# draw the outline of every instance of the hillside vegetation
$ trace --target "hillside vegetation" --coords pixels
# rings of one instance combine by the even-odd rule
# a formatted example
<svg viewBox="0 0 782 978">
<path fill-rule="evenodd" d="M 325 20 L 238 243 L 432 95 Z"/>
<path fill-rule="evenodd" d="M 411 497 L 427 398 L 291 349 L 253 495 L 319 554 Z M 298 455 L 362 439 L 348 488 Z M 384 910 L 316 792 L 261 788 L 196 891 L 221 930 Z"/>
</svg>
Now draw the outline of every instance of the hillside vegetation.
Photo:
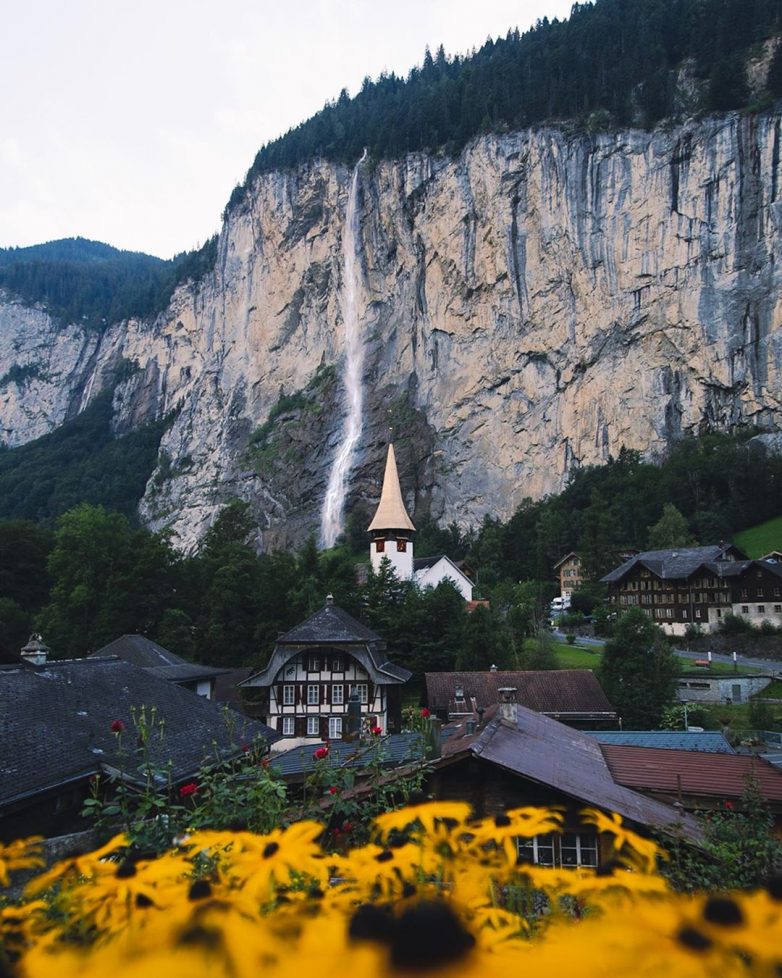
<svg viewBox="0 0 782 978">
<path fill-rule="evenodd" d="M 756 558 L 774 551 L 782 552 L 782 515 L 737 533 L 734 537 L 734 543 L 751 557 Z"/>
<path fill-rule="evenodd" d="M 80 238 L 73 238 L 22 248 L 0 249 L 0 287 L 29 305 L 41 304 L 54 319 L 64 324 L 78 323 L 100 331 L 111 323 L 132 317 L 148 317 L 165 308 L 178 283 L 192 279 L 197 280 L 213 266 L 216 249 L 216 238 L 211 239 L 201 249 L 179 255 L 168 262 L 142 253 L 122 251 L 105 244 Z"/>
</svg>

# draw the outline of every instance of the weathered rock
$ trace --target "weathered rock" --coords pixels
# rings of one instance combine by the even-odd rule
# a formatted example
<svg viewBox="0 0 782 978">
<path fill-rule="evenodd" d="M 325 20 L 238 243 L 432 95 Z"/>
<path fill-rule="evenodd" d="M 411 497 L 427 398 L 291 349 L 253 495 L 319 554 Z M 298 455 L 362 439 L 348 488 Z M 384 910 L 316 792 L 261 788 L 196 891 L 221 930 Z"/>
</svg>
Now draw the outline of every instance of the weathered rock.
<svg viewBox="0 0 782 978">
<path fill-rule="evenodd" d="M 489 512 L 506 518 L 520 502 L 561 488 L 574 466 L 602 462 L 625 446 L 655 457 L 683 433 L 751 427 L 774 434 L 782 428 L 782 322 L 780 117 L 771 115 L 712 117 L 676 127 L 590 135 L 551 127 L 478 139 L 455 160 L 418 154 L 361 170 L 361 229 L 367 418 L 348 505 L 377 500 L 389 409 L 395 412 L 401 474 L 414 511 L 468 526 Z M 317 161 L 297 171 L 263 175 L 225 221 L 213 275 L 176 291 L 169 309 L 153 322 L 115 323 L 101 340 L 74 327 L 58 331 L 43 313 L 6 302 L 0 307 L 0 349 L 3 364 L 33 365 L 40 375 L 0 386 L 0 421 L 7 444 L 19 444 L 52 426 L 124 371 L 114 391 L 118 430 L 177 411 L 161 446 L 161 467 L 148 486 L 141 513 L 151 526 L 173 525 L 183 546 L 193 546 L 225 501 L 235 495 L 252 502 L 265 545 L 291 542 L 317 530 L 320 506 L 340 431 L 341 384 L 317 382 L 327 366 L 341 367 L 341 239 L 350 173 L 344 168 Z M 277 414 L 259 449 L 249 441 L 281 399 L 301 392 L 305 404 Z"/>
</svg>

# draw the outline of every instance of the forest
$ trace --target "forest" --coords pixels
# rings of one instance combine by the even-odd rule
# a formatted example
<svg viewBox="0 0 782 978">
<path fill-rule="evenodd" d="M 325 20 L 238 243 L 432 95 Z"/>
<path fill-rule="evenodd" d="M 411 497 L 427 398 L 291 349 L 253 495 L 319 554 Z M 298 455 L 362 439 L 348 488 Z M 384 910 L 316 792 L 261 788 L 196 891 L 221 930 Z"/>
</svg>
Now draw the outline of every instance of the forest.
<svg viewBox="0 0 782 978">
<path fill-rule="evenodd" d="M 373 81 L 367 78 L 353 99 L 345 90 L 317 114 L 260 149 L 244 183 L 233 191 L 227 210 L 239 204 L 258 173 L 301 165 L 317 157 L 352 165 L 366 148 L 375 161 L 418 151 L 457 154 L 470 139 L 483 133 L 511 131 L 545 123 L 572 122 L 592 131 L 623 126 L 651 127 L 661 120 L 705 112 L 762 107 L 782 95 L 782 45 L 776 48 L 763 98 L 754 100 L 747 86 L 745 65 L 760 43 L 782 30 L 782 10 L 777 0 L 598 0 L 594 3 L 575 3 L 566 21 L 544 19 L 524 34 L 512 29 L 505 38 L 491 39 L 467 56 L 448 57 L 441 46 L 434 55 L 427 49 L 421 66 L 413 68 L 405 79 L 388 73 Z M 692 84 L 682 87 L 680 75 L 683 66 Z"/>
<path fill-rule="evenodd" d="M 80 238 L 66 239 L 28 247 L 0 249 L 0 287 L 30 305 L 41 304 L 55 320 L 64 325 L 75 323 L 100 332 L 110 324 L 132 317 L 148 317 L 165 308 L 178 284 L 190 280 L 197 281 L 214 266 L 217 239 L 215 235 L 199 249 L 178 255 L 167 261 L 145 254 L 119 250 L 108 245 Z"/>
<path fill-rule="evenodd" d="M 552 567 L 561 556 L 576 548 L 595 579 L 615 565 L 619 549 L 714 543 L 731 538 L 735 532 L 777 515 L 782 491 L 782 460 L 746 437 L 709 435 L 680 442 L 661 466 L 643 461 L 636 452 L 623 451 L 615 461 L 577 471 L 563 493 L 538 501 L 525 501 L 507 522 L 489 517 L 469 531 L 419 521 L 415 544 L 417 557 L 446 552 L 454 559 L 465 558 L 476 575 L 477 594 L 492 603 L 467 616 L 461 596 L 448 584 L 423 592 L 384 569 L 359 584 L 355 565 L 368 560 L 368 538 L 363 524 L 351 517 L 345 536 L 333 550 L 319 551 L 313 536 L 298 551 L 259 554 L 246 542 L 254 529 L 248 505 L 237 500 L 224 508 L 194 554 L 176 552 L 166 534 L 155 534 L 137 525 L 132 514 L 108 510 L 97 499 L 69 507 L 53 521 L 54 502 L 43 522 L 12 518 L 0 523 L 0 656 L 10 661 L 34 628 L 41 631 L 56 657 L 73 657 L 98 649 L 123 633 L 143 633 L 184 658 L 222 666 L 264 663 L 277 636 L 323 605 L 327 594 L 387 640 L 391 657 L 420 675 L 424 668 L 542 667 L 546 660 L 546 647 L 529 647 L 549 601 L 558 590 Z M 590 599 L 600 601 L 599 587 Z"/>
</svg>

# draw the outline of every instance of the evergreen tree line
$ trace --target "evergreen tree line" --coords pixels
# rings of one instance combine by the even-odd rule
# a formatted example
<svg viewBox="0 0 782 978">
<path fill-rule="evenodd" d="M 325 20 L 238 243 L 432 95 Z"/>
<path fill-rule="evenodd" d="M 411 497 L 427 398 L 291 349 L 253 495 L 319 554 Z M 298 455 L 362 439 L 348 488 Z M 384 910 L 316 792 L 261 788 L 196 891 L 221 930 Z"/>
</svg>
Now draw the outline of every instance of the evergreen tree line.
<svg viewBox="0 0 782 978">
<path fill-rule="evenodd" d="M 131 317 L 150 317 L 166 307 L 176 286 L 188 280 L 198 281 L 214 266 L 217 239 L 215 235 L 199 249 L 181 254 L 168 261 L 144 254 L 119 250 L 104 244 L 79 238 L 56 241 L 30 247 L 0 249 L 0 287 L 30 305 L 40 303 L 54 319 L 63 324 L 76 323 L 100 331 L 109 324 Z"/>
<path fill-rule="evenodd" d="M 523 35 L 516 29 L 467 56 L 448 57 L 441 46 L 433 57 L 428 48 L 421 66 L 413 69 L 405 79 L 384 72 L 375 82 L 366 77 L 359 93 L 352 99 L 344 89 L 337 100 L 259 151 L 243 185 L 234 190 L 227 209 L 241 202 L 253 178 L 261 172 L 296 166 L 318 157 L 349 164 L 358 159 L 366 146 L 373 159 L 396 158 L 411 151 L 442 151 L 451 156 L 479 133 L 513 130 L 545 122 L 573 120 L 603 127 L 634 125 L 652 126 L 661 119 L 677 115 L 677 73 L 686 60 L 702 91 L 700 110 L 722 111 L 746 107 L 750 97 L 745 76 L 746 58 L 754 46 L 782 30 L 782 14 L 778 0 L 598 0 L 593 4 L 576 2 L 567 21 L 543 19 Z M 769 76 L 767 98 L 782 97 L 782 48 L 777 48 Z"/>
</svg>

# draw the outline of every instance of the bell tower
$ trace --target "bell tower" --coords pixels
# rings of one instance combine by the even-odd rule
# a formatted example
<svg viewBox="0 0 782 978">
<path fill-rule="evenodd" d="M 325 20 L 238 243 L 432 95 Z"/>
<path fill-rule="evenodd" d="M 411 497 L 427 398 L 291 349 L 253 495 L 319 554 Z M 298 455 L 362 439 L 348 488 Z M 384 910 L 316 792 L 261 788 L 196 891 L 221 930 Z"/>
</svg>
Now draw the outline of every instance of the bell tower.
<svg viewBox="0 0 782 978">
<path fill-rule="evenodd" d="M 413 576 L 413 544 L 412 535 L 416 529 L 408 514 L 403 501 L 396 464 L 393 443 L 389 443 L 380 503 L 368 528 L 371 537 L 370 544 L 370 557 L 373 570 L 377 572 L 384 557 L 389 560 L 399 580 L 411 580 Z"/>
</svg>

